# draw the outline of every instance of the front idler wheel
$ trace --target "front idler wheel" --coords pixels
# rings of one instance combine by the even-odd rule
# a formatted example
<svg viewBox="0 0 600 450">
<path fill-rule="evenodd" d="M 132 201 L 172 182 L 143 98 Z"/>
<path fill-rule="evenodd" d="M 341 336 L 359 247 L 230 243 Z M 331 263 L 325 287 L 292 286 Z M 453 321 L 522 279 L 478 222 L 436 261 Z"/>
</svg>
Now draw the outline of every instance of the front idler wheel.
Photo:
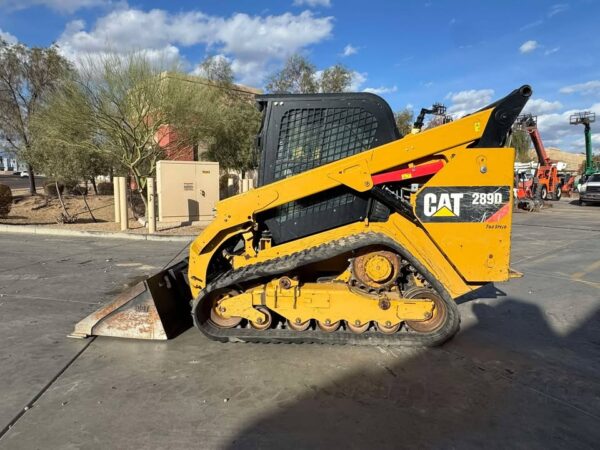
<svg viewBox="0 0 600 450">
<path fill-rule="evenodd" d="M 233 328 L 240 324 L 242 317 L 225 317 L 226 312 L 227 312 L 225 307 L 221 305 L 222 301 L 233 296 L 239 295 L 239 292 L 235 290 L 229 290 L 218 293 L 214 296 L 214 301 L 210 311 L 210 321 L 216 326 L 220 328 Z"/>
<path fill-rule="evenodd" d="M 423 321 L 406 321 L 406 324 L 410 330 L 420 333 L 431 333 L 436 331 L 443 327 L 448 317 L 448 313 L 446 305 L 440 296 L 434 291 L 427 288 L 417 287 L 408 290 L 402 294 L 404 298 L 423 299 L 432 301 L 434 304 L 434 308 L 431 317 Z"/>
</svg>

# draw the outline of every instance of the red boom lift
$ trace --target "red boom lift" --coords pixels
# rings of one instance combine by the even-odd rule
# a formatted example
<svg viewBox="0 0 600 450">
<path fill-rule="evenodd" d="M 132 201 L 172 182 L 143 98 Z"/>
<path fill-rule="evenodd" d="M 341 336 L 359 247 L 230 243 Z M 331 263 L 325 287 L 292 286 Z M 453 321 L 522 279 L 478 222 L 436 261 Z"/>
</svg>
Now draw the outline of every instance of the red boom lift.
<svg viewBox="0 0 600 450">
<path fill-rule="evenodd" d="M 537 117 L 530 114 L 526 114 L 518 117 L 516 123 L 530 135 L 539 163 L 536 174 L 534 178 L 534 184 L 536 184 L 536 179 L 539 186 L 540 196 L 542 200 L 559 200 L 562 194 L 561 183 L 556 165 L 557 161 L 551 160 L 546 151 L 537 127 Z M 531 190 L 535 193 L 535 188 Z"/>
</svg>

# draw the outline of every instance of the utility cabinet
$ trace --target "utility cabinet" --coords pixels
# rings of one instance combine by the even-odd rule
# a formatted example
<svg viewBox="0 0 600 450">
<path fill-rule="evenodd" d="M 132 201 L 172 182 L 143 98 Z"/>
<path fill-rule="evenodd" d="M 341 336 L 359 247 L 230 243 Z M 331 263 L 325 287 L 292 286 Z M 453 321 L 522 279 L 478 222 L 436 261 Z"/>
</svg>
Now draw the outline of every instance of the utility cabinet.
<svg viewBox="0 0 600 450">
<path fill-rule="evenodd" d="M 199 222 L 203 224 L 209 223 L 214 217 L 213 209 L 219 200 L 219 163 L 213 162 L 177 161 L 164 160 L 157 163 L 157 189 L 159 222 Z"/>
</svg>

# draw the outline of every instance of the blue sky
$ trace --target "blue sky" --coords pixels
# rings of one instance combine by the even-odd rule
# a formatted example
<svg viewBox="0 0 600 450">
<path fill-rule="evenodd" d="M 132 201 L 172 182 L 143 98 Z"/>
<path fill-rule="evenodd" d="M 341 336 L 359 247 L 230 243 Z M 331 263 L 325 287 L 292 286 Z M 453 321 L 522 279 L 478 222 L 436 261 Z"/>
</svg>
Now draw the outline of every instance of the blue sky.
<svg viewBox="0 0 600 450">
<path fill-rule="evenodd" d="M 415 110 L 441 100 L 453 114 L 460 115 L 480 107 L 527 82 L 534 87 L 534 96 L 528 110 L 539 115 L 539 125 L 547 145 L 577 152 L 583 151 L 583 128 L 568 125 L 568 114 L 580 110 L 593 110 L 600 113 L 600 37 L 596 31 L 600 17 L 600 1 L 587 0 L 549 1 L 449 1 L 314 0 L 174 1 L 52 0 L 0 0 L 0 34 L 7 40 L 17 40 L 32 46 L 45 46 L 57 41 L 66 56 L 75 60 L 85 54 L 100 54 L 106 51 L 145 50 L 162 61 L 178 61 L 191 73 L 206 55 L 220 55 L 231 60 L 238 81 L 261 88 L 266 76 L 279 68 L 286 57 L 295 52 L 306 54 L 320 69 L 339 62 L 355 71 L 353 89 L 379 93 L 397 110 L 411 105 Z M 600 150 L 600 130 L 594 139 L 596 150 Z"/>
</svg>

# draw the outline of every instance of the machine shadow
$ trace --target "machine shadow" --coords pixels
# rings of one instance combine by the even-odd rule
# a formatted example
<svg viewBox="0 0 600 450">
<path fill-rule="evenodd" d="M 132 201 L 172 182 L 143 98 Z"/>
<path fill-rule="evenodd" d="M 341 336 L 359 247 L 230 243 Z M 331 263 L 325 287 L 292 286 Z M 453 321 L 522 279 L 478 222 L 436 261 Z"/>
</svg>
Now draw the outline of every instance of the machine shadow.
<svg viewBox="0 0 600 450">
<path fill-rule="evenodd" d="M 600 438 L 600 384 L 597 380 L 600 367 L 600 312 L 566 336 L 559 336 L 552 330 L 538 307 L 516 299 L 507 299 L 494 306 L 471 304 L 477 323 L 461 332 L 454 340 L 439 348 L 414 350 L 372 348 L 384 362 L 374 367 L 364 367 L 348 376 L 333 380 L 326 385 L 312 387 L 292 402 L 279 404 L 269 411 L 257 411 L 258 417 L 228 443 L 228 449 L 263 448 L 461 448 L 594 448 Z"/>
<path fill-rule="evenodd" d="M 600 207 L 600 202 L 584 202 L 586 203 L 582 206 L 589 207 Z M 569 201 L 570 206 L 571 205 L 575 205 L 580 206 L 582 205 L 579 205 L 579 200 L 576 199 L 576 200 Z"/>
<path fill-rule="evenodd" d="M 487 283 L 480 287 L 460 297 L 455 300 L 458 305 L 469 302 L 475 300 L 479 298 L 496 299 L 507 296 L 507 294 L 496 286 L 494 283 Z"/>
</svg>

